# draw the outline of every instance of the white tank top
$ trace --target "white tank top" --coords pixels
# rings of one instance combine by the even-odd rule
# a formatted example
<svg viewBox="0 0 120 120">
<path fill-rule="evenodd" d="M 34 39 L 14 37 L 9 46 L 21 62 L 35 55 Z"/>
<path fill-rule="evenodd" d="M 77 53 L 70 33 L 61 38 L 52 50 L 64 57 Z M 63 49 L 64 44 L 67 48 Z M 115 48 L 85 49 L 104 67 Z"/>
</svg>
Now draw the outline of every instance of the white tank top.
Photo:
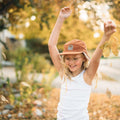
<svg viewBox="0 0 120 120">
<path fill-rule="evenodd" d="M 72 77 L 72 81 L 68 79 L 64 82 L 64 80 L 62 80 L 60 96 L 60 100 L 58 104 L 57 110 L 58 110 L 57 116 L 57 120 L 89 120 L 88 110 L 87 109 L 89 101 L 91 90 L 91 86 L 86 83 L 85 82 L 83 78 L 83 74 L 85 71 L 85 70 L 83 71 L 78 75 L 74 77 Z"/>
</svg>

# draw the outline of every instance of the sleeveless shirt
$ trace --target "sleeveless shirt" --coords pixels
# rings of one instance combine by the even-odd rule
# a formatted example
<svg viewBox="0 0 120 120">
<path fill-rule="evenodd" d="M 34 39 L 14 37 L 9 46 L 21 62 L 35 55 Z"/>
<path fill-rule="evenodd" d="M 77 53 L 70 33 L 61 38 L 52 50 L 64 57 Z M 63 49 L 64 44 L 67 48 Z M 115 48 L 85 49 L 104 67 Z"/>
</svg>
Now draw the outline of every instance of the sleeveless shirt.
<svg viewBox="0 0 120 120">
<path fill-rule="evenodd" d="M 88 110 L 87 109 L 89 101 L 91 90 L 91 86 L 86 83 L 85 82 L 83 78 L 83 74 L 85 71 L 84 69 L 80 74 L 76 76 L 71 78 L 72 80 L 67 79 L 64 81 L 63 79 L 62 81 L 60 95 L 60 100 L 58 104 L 57 110 L 58 110 L 57 116 L 57 120 L 89 120 Z"/>
</svg>

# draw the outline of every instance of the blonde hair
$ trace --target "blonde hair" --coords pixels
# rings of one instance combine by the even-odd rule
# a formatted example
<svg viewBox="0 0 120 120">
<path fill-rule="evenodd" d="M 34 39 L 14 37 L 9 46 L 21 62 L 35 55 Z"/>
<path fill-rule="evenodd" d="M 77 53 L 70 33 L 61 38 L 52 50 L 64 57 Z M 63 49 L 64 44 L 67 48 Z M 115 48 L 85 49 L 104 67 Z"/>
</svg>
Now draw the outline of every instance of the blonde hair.
<svg viewBox="0 0 120 120">
<path fill-rule="evenodd" d="M 71 77 L 72 77 L 72 73 L 69 69 L 67 65 L 65 63 L 65 55 L 61 56 L 61 61 L 63 68 L 60 74 L 62 80 L 64 77 L 64 81 L 67 79 L 72 80 Z M 86 59 L 86 61 L 82 63 L 82 67 L 81 65 L 82 70 L 86 70 L 87 69 L 89 65 L 89 61 L 85 56 L 83 53 L 82 54 Z"/>
</svg>

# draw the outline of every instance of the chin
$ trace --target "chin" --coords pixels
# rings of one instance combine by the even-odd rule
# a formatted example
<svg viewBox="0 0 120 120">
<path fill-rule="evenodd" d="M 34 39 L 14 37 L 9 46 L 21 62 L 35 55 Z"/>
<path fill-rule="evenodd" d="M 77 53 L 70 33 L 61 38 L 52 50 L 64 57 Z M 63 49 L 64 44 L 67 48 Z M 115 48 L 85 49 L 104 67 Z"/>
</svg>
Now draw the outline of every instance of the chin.
<svg viewBox="0 0 120 120">
<path fill-rule="evenodd" d="M 76 71 L 77 70 L 71 70 L 70 68 L 70 72 L 72 72 L 72 73 Z"/>
</svg>

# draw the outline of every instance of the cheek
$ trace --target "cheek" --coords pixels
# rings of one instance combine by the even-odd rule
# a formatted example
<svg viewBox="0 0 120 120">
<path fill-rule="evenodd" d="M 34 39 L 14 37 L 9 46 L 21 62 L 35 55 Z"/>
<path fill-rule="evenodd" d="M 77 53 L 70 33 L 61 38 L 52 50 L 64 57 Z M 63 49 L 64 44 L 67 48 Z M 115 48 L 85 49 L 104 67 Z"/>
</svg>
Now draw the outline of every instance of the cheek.
<svg viewBox="0 0 120 120">
<path fill-rule="evenodd" d="M 75 64 L 82 65 L 82 61 L 77 61 L 79 62 L 75 62 L 77 63 Z"/>
<path fill-rule="evenodd" d="M 68 64 L 70 62 L 66 60 L 65 59 L 65 64 Z"/>
</svg>

